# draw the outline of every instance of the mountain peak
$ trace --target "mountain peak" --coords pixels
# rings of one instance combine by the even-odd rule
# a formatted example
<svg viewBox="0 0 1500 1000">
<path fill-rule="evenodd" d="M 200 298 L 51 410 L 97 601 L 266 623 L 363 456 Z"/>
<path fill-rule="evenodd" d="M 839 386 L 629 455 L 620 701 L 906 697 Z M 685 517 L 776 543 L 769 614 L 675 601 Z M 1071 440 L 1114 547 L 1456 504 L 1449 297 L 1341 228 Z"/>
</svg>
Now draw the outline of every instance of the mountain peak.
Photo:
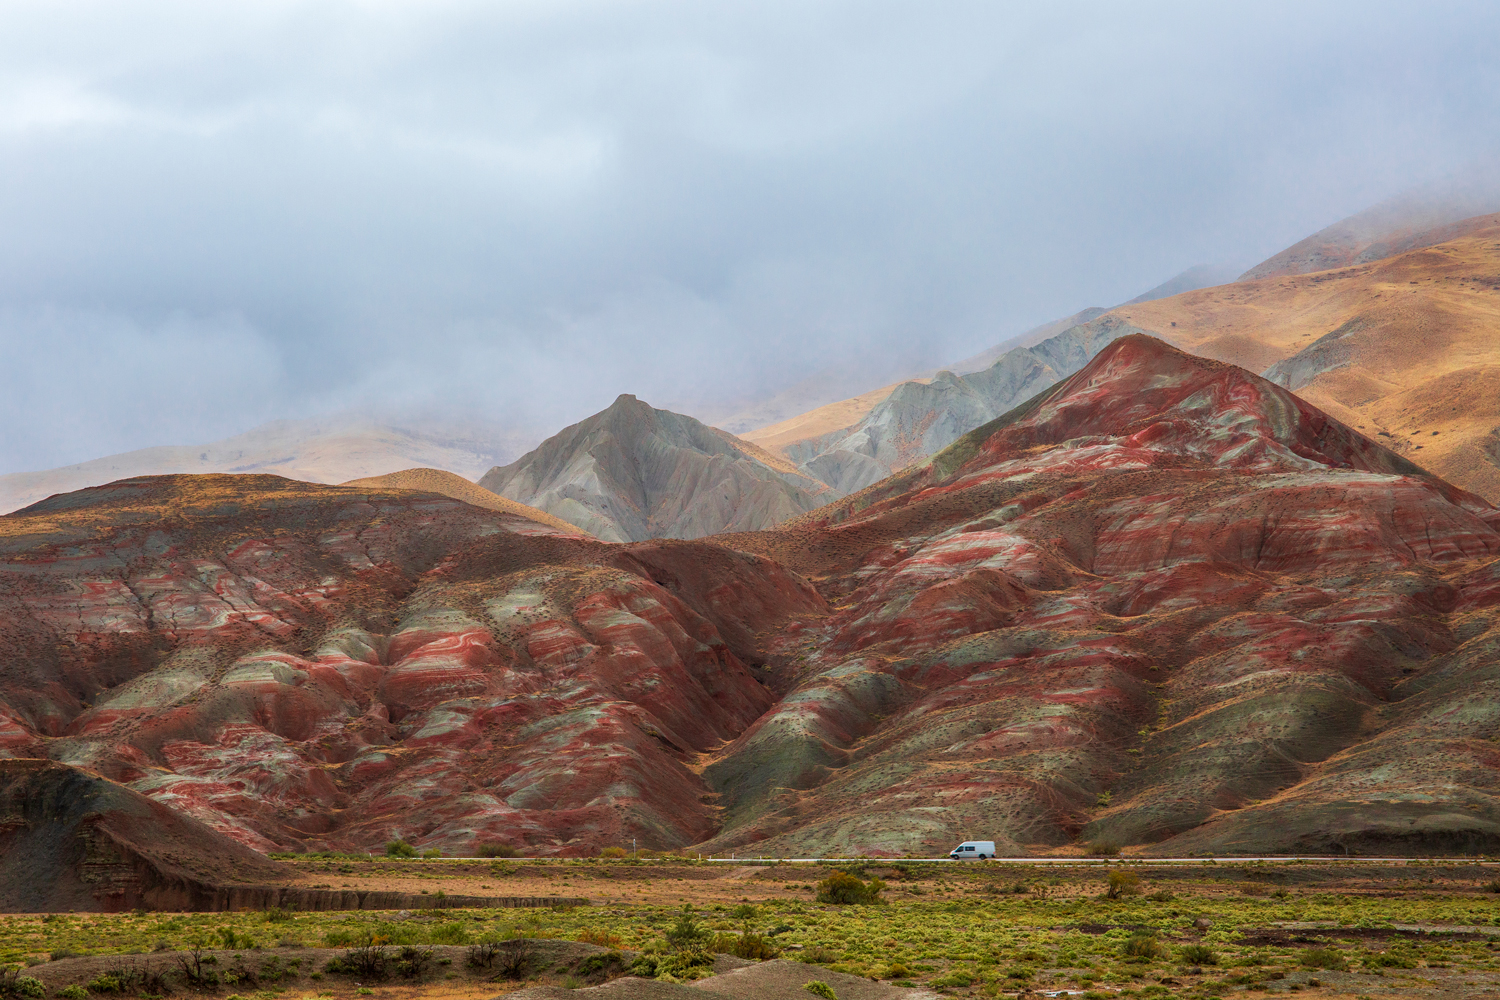
<svg viewBox="0 0 1500 1000">
<path fill-rule="evenodd" d="M 694 538 L 725 531 L 762 529 L 813 508 L 825 487 L 756 447 L 683 414 L 652 407 L 631 394 L 621 394 L 610 407 L 560 432 L 511 465 L 491 469 L 478 485 L 504 497 L 534 507 L 587 530 L 608 541 L 638 541 L 660 537 Z"/>
</svg>

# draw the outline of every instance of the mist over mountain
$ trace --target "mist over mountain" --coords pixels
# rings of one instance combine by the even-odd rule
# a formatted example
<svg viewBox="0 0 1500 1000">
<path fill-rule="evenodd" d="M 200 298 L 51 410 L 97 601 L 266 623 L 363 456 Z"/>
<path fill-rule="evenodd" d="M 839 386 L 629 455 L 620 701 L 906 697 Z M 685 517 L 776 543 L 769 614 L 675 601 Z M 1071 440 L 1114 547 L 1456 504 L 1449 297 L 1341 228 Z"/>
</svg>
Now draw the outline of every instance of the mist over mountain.
<svg viewBox="0 0 1500 1000">
<path fill-rule="evenodd" d="M 0 473 L 52 468 L 149 447 L 222 440 L 278 419 L 305 420 L 370 405 L 474 417 L 549 432 L 604 409 L 622 392 L 717 424 L 826 370 L 848 372 L 872 389 L 974 355 L 1085 305 L 1118 302 L 1200 261 L 1254 262 L 1370 205 L 1500 156 L 1491 50 L 1500 12 L 1480 3 L 1372 10 L 1352 3 L 1212 9 L 1170 4 L 950 5 L 942 17 L 919 5 L 846 3 L 423 5 L 308 4 L 202 10 L 88 1 L 70 6 L 11 4 L 0 10 L 0 233 L 0 342 L 7 349 Z"/>
</svg>

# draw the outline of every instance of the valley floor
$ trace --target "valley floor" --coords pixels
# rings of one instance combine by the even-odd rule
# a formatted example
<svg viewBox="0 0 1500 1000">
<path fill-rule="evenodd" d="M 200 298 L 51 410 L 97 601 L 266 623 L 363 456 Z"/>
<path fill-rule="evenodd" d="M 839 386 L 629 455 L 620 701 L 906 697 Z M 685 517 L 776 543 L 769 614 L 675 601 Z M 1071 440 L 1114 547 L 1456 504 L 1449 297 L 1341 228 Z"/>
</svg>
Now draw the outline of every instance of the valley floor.
<svg viewBox="0 0 1500 1000">
<path fill-rule="evenodd" d="M 289 885 L 400 889 L 434 896 L 433 909 L 391 912 L 131 913 L 0 915 L 0 963 L 25 963 L 47 996 L 89 997 L 114 992 L 159 997 L 169 992 L 257 1000 L 373 997 L 377 1000 L 462 1000 L 511 993 L 542 997 L 620 977 L 639 955 L 665 957 L 685 904 L 720 948 L 746 932 L 762 936 L 784 961 L 755 964 L 724 957 L 691 988 L 659 980 L 601 988 L 599 996 L 797 996 L 808 977 L 829 982 L 843 1000 L 883 996 L 1045 994 L 1087 997 L 1209 997 L 1292 991 L 1315 997 L 1496 996 L 1500 986 L 1500 866 L 1471 862 L 1222 863 L 1153 864 L 1121 859 L 1036 865 L 861 860 L 847 867 L 856 875 L 886 882 L 882 905 L 840 906 L 817 902 L 814 886 L 833 871 L 832 865 L 777 863 L 731 865 L 680 860 L 432 861 L 326 857 L 281 862 Z M 591 905 L 552 909 L 447 909 L 442 899 L 460 895 L 581 896 Z M 386 947 L 391 964 L 382 975 L 337 970 L 361 941 Z M 485 964 L 480 944 L 519 941 L 528 959 L 506 975 L 504 953 Z M 432 952 L 415 970 L 395 971 L 403 947 Z M 184 973 L 195 947 L 209 972 L 195 986 Z M 1111 872 L 1126 890 L 1118 900 L 1104 896 Z M 147 967 L 165 978 L 140 979 Z"/>
</svg>

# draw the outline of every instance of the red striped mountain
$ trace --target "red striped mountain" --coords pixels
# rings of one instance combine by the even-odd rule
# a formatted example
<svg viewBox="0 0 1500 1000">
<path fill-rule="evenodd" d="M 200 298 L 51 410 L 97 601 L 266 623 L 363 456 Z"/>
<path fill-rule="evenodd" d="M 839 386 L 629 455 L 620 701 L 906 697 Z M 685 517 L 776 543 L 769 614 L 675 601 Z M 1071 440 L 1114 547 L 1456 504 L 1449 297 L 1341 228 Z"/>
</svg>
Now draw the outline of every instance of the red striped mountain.
<svg viewBox="0 0 1500 1000">
<path fill-rule="evenodd" d="M 540 854 L 583 854 L 637 836 L 643 846 L 829 855 L 852 851 L 928 852 L 977 835 L 1017 850 L 1060 851 L 1099 837 L 1145 851 L 1498 850 L 1500 835 L 1500 510 L 1424 471 L 1260 376 L 1136 335 L 1117 339 L 1073 375 L 910 470 L 772 529 L 691 541 L 609 544 L 429 492 L 307 485 L 264 476 L 154 476 L 61 495 L 0 520 L 0 754 L 83 767 L 250 847 L 369 849 L 397 836 L 454 854 L 497 840 Z M 16 802 L 0 802 L 0 885 L 30 820 Z"/>
<path fill-rule="evenodd" d="M 687 416 L 652 407 L 631 395 L 621 395 L 609 408 L 560 432 L 514 463 L 491 469 L 478 483 L 485 489 L 544 511 L 611 542 L 639 541 L 654 538 L 696 538 L 732 530 L 759 530 L 816 507 L 827 487 L 798 470 L 791 462 Z"/>
<path fill-rule="evenodd" d="M 779 639 L 802 666 L 786 697 L 705 769 L 726 805 L 725 829 L 704 848 L 815 856 L 852 851 L 929 851 L 981 834 L 1009 851 L 1062 849 L 1080 839 L 1105 838 L 1155 851 L 1476 850 L 1500 843 L 1500 510 L 1424 471 L 1263 378 L 1135 334 L 1114 341 L 1076 374 L 916 467 L 766 533 L 722 538 L 807 575 L 835 609 L 825 620 Z"/>
</svg>

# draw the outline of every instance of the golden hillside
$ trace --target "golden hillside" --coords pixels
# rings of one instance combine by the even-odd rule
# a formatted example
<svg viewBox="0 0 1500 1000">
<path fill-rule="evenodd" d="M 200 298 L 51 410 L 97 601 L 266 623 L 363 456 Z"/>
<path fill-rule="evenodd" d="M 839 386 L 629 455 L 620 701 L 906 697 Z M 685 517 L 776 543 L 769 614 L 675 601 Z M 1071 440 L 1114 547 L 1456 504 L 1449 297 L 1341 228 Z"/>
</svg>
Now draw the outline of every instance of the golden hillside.
<svg viewBox="0 0 1500 1000">
<path fill-rule="evenodd" d="M 432 468 L 414 468 L 379 476 L 351 480 L 340 485 L 378 489 L 417 490 L 441 494 L 475 506 L 521 516 L 556 529 L 574 534 L 589 535 L 586 531 L 545 512 L 496 494 L 454 473 Z"/>
<path fill-rule="evenodd" d="M 1278 276 L 1210 288 L 1114 310 L 1113 314 L 1196 353 L 1260 372 L 1435 473 L 1493 501 L 1500 501 L 1500 218 L 1500 213 L 1468 221 L 1461 237 L 1362 265 L 1293 276 Z"/>
</svg>

